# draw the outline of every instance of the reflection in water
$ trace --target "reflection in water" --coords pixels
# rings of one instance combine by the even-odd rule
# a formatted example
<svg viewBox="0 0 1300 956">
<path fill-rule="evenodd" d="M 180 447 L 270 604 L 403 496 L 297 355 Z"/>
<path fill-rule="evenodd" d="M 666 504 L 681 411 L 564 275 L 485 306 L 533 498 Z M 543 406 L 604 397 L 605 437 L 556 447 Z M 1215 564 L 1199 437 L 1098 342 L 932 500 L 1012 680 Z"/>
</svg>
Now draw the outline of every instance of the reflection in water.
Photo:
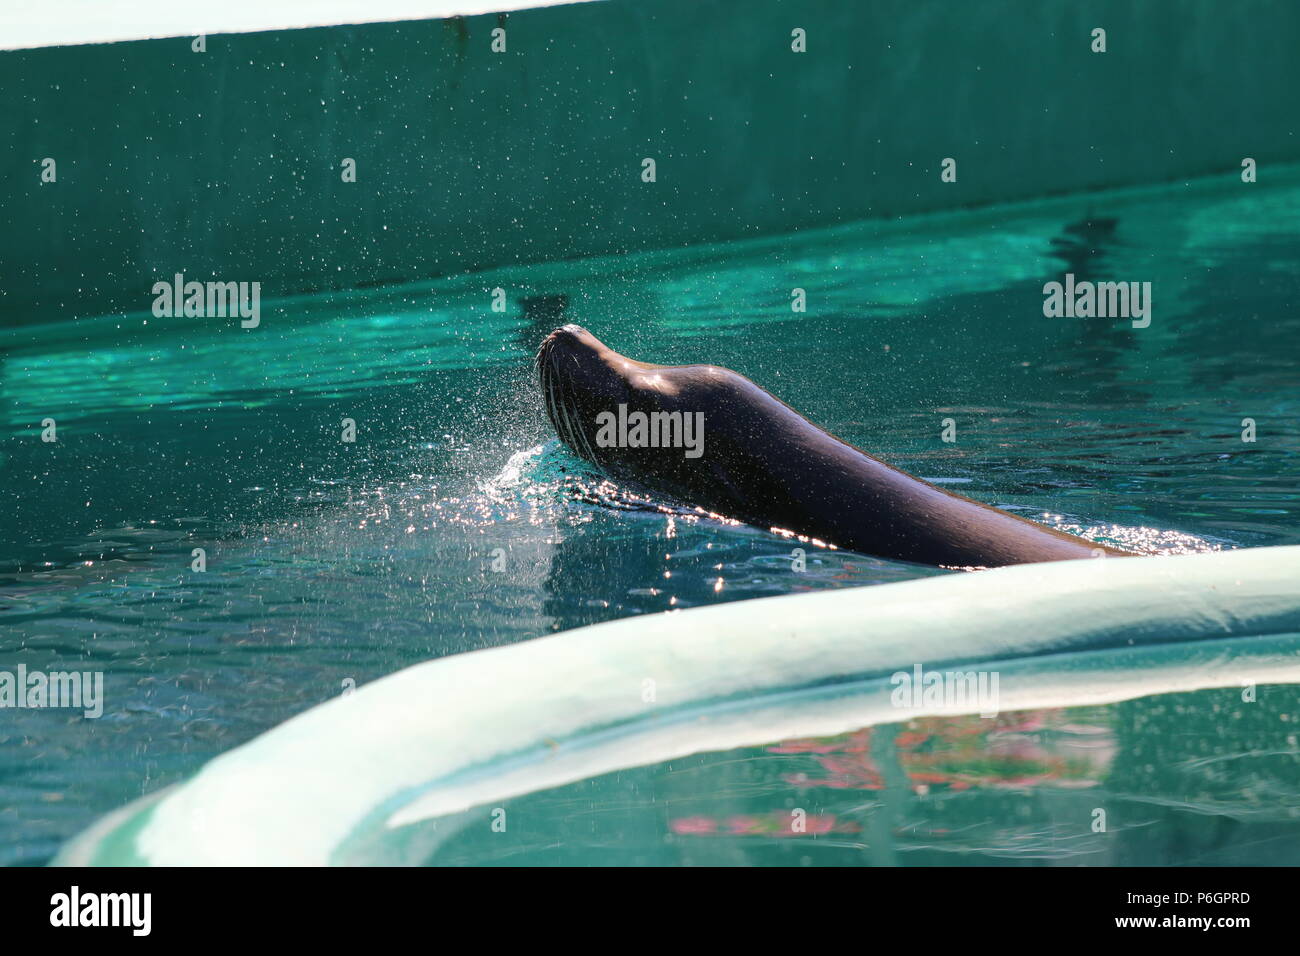
<svg viewBox="0 0 1300 956">
<path fill-rule="evenodd" d="M 1154 279 L 1148 267 L 1139 266 L 1130 252 L 1119 247 L 1120 218 L 1113 216 L 1096 216 L 1090 210 L 1087 216 L 1063 226 L 1061 235 L 1052 237 L 1050 256 L 1064 261 L 1064 266 L 1047 274 L 1047 281 L 1063 281 L 1064 274 L 1073 273 L 1076 283 L 1088 281 L 1141 282 Z M 1125 378 L 1127 369 L 1121 354 L 1137 349 L 1139 342 L 1130 321 L 1120 318 L 1063 318 L 1058 319 L 1074 334 L 1071 351 L 1076 354 L 1083 352 L 1092 358 L 1086 371 L 1090 384 L 1097 389 L 1118 390 L 1132 385 Z M 1161 301 L 1162 319 L 1167 318 Z"/>
<path fill-rule="evenodd" d="M 1041 865 L 1270 865 L 1290 861 L 1300 832 L 1300 753 L 1294 728 L 1300 717 L 1294 687 L 1260 686 L 1252 705 L 1243 708 L 1236 688 L 1167 695 L 1103 706 L 1016 712 L 989 719 L 974 717 L 923 718 L 821 739 L 803 739 L 678 759 L 651 767 L 632 769 L 508 801 L 512 831 L 495 834 L 473 814 L 425 860 L 432 863 L 711 865 L 916 865 L 920 864 Z M 1220 733 L 1227 714 L 1236 726 L 1233 735 Z"/>
<path fill-rule="evenodd" d="M 1062 228 L 1062 234 L 1051 238 L 1051 255 L 1064 261 L 1063 272 L 1073 273 L 1077 281 L 1119 279 L 1120 277 L 1108 274 L 1107 247 L 1115 244 L 1119 219 L 1115 217 L 1095 217 L 1090 214 L 1087 218 L 1071 222 Z"/>
<path fill-rule="evenodd" d="M 987 718 L 975 716 L 918 719 L 897 732 L 893 741 L 898 762 L 915 792 L 926 793 L 937 787 L 959 791 L 978 786 L 1032 786 L 1045 782 L 1091 785 L 1105 765 L 1097 766 L 1097 759 L 1107 751 L 1090 745 L 1081 754 L 1072 737 L 1084 734 L 1095 742 L 1107 734 L 1106 728 L 1075 724 L 1061 726 L 1062 711 L 1032 711 Z M 880 789 L 884 786 L 871 755 L 872 727 L 829 740 L 791 741 L 768 748 L 771 753 L 809 753 L 827 773 L 823 776 L 802 774 L 788 780 L 801 787 Z"/>
<path fill-rule="evenodd" d="M 569 297 L 564 294 L 544 294 L 524 297 L 521 301 L 523 316 L 526 326 L 521 330 L 518 342 L 521 349 L 528 357 L 535 355 L 546 336 L 555 329 L 572 320 L 565 314 L 569 304 Z"/>
</svg>

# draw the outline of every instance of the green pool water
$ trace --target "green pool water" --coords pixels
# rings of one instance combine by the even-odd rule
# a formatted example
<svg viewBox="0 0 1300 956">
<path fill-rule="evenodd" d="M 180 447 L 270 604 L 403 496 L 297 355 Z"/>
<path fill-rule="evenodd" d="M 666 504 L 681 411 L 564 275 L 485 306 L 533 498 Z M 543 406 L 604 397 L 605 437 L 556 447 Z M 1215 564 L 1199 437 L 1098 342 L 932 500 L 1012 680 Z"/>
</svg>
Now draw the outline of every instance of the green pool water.
<svg viewBox="0 0 1300 956">
<path fill-rule="evenodd" d="M 160 319 L 141 313 L 4 330 L 0 342 L 0 669 L 104 671 L 105 715 L 93 721 L 64 710 L 5 710 L 0 717 L 0 861 L 36 864 L 99 815 L 194 772 L 203 762 L 343 690 L 419 661 L 630 615 L 806 590 L 867 586 L 950 572 L 814 548 L 804 574 L 791 571 L 791 542 L 763 530 L 717 521 L 591 474 L 552 440 L 528 364 L 533 347 L 557 323 L 576 320 L 623 353 L 661 363 L 713 362 L 737 369 L 845 439 L 917 475 L 1023 515 L 1151 553 L 1298 543 L 1300 438 L 1300 190 L 1228 179 L 1204 183 L 664 252 L 511 268 L 408 286 L 265 302 L 259 329 L 220 319 Z M 1246 704 L 1235 690 L 1149 697 L 1110 706 L 1004 715 L 994 727 L 947 720 L 881 727 L 823 741 L 787 741 L 612 775 L 526 798 L 516 808 L 529 822 L 507 848 L 470 834 L 443 847 L 447 862 L 1124 863 L 1294 862 L 1300 827 L 1300 713 L 1294 686 L 1279 685 Z M 1152 282 L 1153 322 L 1043 317 L 1043 282 L 1075 277 Z M 772 823 L 798 807 L 820 829 L 815 849 L 773 833 Z M 1102 840 L 1089 839 L 1086 810 L 1101 793 L 1127 807 Z M 807 290 L 807 313 L 791 312 L 791 289 Z M 43 419 L 56 419 L 58 441 L 41 441 Z M 957 442 L 940 441 L 943 419 L 955 420 Z M 341 441 L 343 418 L 356 421 L 356 442 Z M 206 550 L 206 571 L 191 570 L 193 548 Z M 495 287 L 507 291 L 507 311 L 492 310 Z M 1254 419 L 1258 440 L 1242 442 L 1244 418 Z"/>
</svg>

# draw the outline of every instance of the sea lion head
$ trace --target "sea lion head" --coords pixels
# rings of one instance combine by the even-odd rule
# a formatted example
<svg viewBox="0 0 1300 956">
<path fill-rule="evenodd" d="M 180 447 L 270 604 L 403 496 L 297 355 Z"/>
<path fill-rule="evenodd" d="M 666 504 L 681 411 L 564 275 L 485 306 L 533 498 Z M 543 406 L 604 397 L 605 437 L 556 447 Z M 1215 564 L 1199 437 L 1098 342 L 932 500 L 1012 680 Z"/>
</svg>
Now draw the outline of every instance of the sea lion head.
<svg viewBox="0 0 1300 956">
<path fill-rule="evenodd" d="M 537 366 L 546 412 L 562 442 L 582 458 L 612 472 L 650 473 L 665 479 L 681 479 L 703 455 L 703 410 L 717 410 L 724 396 L 718 385 L 736 373 L 711 366 L 665 366 L 641 362 L 618 353 L 579 325 L 566 325 L 550 334 L 538 349 Z"/>
<path fill-rule="evenodd" d="M 709 365 L 665 366 L 642 362 L 623 356 L 577 325 L 567 325 L 551 333 L 538 349 L 537 366 L 546 412 L 561 441 L 575 454 L 609 473 L 639 481 L 650 480 L 658 487 L 682 497 L 694 497 L 707 490 L 716 498 L 721 487 L 735 492 L 742 483 L 724 473 L 735 435 L 761 435 L 770 430 L 751 416 L 755 397 L 767 395 L 731 370 Z M 716 426 L 719 442 L 705 441 L 706 413 L 711 427 Z M 772 399 L 773 406 L 785 407 Z"/>
<path fill-rule="evenodd" d="M 633 378 L 650 367 L 618 354 L 581 326 L 569 323 L 551 333 L 541 344 L 536 361 L 546 413 L 560 439 L 576 454 L 597 465 L 609 464 L 609 456 L 596 440 L 597 418 L 600 414 L 635 401 L 638 387 Z"/>
</svg>

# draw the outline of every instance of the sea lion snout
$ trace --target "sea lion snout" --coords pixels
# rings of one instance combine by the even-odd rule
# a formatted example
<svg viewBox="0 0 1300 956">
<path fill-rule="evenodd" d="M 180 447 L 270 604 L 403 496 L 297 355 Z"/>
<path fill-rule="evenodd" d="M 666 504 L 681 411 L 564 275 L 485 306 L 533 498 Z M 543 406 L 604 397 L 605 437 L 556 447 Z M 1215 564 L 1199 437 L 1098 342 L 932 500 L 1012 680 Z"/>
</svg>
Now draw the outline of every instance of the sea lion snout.
<svg viewBox="0 0 1300 956">
<path fill-rule="evenodd" d="M 578 325 L 569 323 L 552 331 L 541 343 L 536 358 L 539 369 L 547 362 L 554 362 L 566 354 L 577 354 L 584 351 L 596 352 L 604 347 L 591 333 Z"/>
<path fill-rule="evenodd" d="M 584 338 L 594 339 L 595 337 L 583 327 L 575 323 L 567 323 L 553 330 L 545 341 L 550 341 L 560 339 L 575 339 L 580 340 Z"/>
<path fill-rule="evenodd" d="M 545 372 L 547 366 L 560 370 L 564 375 L 576 378 L 591 388 L 599 388 L 601 382 L 611 385 L 616 378 L 620 385 L 626 386 L 626 375 L 646 366 L 619 354 L 580 325 L 566 324 L 550 333 L 540 346 L 537 357 L 537 365 L 540 372 Z"/>
</svg>

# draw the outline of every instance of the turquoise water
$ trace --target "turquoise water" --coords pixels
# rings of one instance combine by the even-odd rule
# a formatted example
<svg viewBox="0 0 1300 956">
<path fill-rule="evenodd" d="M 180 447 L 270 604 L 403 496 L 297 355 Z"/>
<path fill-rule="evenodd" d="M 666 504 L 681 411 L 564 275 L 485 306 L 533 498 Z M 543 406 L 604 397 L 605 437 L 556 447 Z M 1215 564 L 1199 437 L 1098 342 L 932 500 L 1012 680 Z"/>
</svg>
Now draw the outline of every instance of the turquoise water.
<svg viewBox="0 0 1300 956">
<path fill-rule="evenodd" d="M 146 313 L 4 332 L 0 342 L 0 669 L 105 671 L 105 715 L 95 721 L 61 710 L 5 710 L 0 729 L 0 861 L 39 862 L 98 815 L 191 773 L 207 759 L 342 691 L 417 661 L 639 613 L 804 590 L 870 585 L 947 572 L 828 550 L 810 550 L 807 573 L 791 572 L 790 541 L 605 482 L 557 446 L 544 421 L 528 361 L 538 340 L 560 321 L 579 321 L 621 352 L 660 363 L 707 361 L 739 370 L 840 436 L 919 476 L 1024 515 L 1152 553 L 1298 543 L 1300 433 L 1300 190 L 1231 183 L 1105 196 L 636 256 L 518 267 L 412 286 L 267 302 L 258 330 L 220 319 L 155 319 Z M 794 742 L 630 772 L 530 798 L 567 837 L 523 862 L 592 861 L 622 832 L 638 835 L 629 851 L 657 861 L 806 862 L 763 828 L 788 808 L 791 783 L 853 772 L 881 787 L 804 785 L 806 807 L 865 862 L 1042 861 L 1061 807 L 1083 788 L 1146 796 L 1144 822 L 1107 845 L 1105 863 L 1229 861 L 1247 830 L 1259 861 L 1295 845 L 1300 789 L 1294 687 L 1278 687 L 1248 706 L 1222 690 L 1015 716 L 996 733 L 908 727 L 874 728 L 863 741 Z M 1044 319 L 1042 285 L 1069 270 L 1078 277 L 1152 282 L 1153 322 L 1144 330 L 1117 319 Z M 888 819 L 921 846 L 890 861 L 863 833 L 886 824 L 876 806 L 918 799 Z M 961 752 L 917 784 L 907 733 Z M 808 291 L 807 314 L 790 312 L 793 287 Z M 893 748 L 854 770 L 864 746 Z M 44 418 L 57 420 L 58 442 L 39 440 Z M 943 418 L 956 421 L 957 442 L 939 441 Z M 491 289 L 506 289 L 508 310 L 493 312 Z M 1256 421 L 1257 442 L 1241 441 L 1243 418 Z M 843 757 L 849 769 L 827 767 L 813 752 Z M 192 549 L 206 549 L 207 570 L 192 571 Z M 341 441 L 343 418 L 356 421 L 356 442 Z M 931 804 L 963 807 L 945 822 Z M 1097 848 L 1083 844 L 1076 862 L 1095 861 Z M 622 831 L 599 827 L 631 813 Z"/>
</svg>

